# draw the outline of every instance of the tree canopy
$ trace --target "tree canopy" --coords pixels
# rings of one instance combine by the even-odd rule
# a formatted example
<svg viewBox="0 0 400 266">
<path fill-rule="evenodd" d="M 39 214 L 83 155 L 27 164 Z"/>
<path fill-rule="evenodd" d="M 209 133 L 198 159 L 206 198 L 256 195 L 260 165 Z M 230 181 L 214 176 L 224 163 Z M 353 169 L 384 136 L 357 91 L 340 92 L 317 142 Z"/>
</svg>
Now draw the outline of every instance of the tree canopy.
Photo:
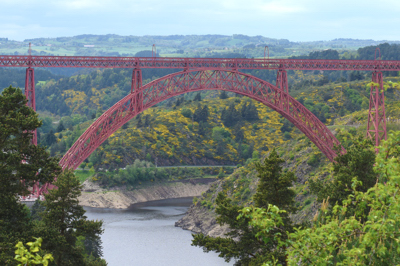
<svg viewBox="0 0 400 266">
<path fill-rule="evenodd" d="M 215 251 L 228 262 L 232 259 L 236 259 L 235 265 L 261 265 L 263 261 L 277 259 L 282 265 L 286 265 L 285 246 L 280 246 L 276 236 L 277 234 L 283 239 L 287 239 L 287 232 L 292 231 L 292 227 L 291 222 L 287 215 L 280 226 L 264 234 L 260 238 L 260 231 L 255 227 L 250 224 L 251 218 L 239 215 L 244 206 L 236 205 L 232 204 L 232 200 L 223 193 L 219 192 L 216 201 L 217 206 L 215 210 L 217 217 L 217 222 L 221 225 L 228 225 L 230 231 L 223 237 L 213 237 L 207 236 L 201 233 L 193 236 L 192 245 L 202 247 L 205 252 Z M 263 164 L 257 162 L 256 167 L 260 180 L 257 188 L 257 192 L 253 198 L 255 208 L 268 208 L 271 204 L 275 204 L 288 213 L 295 212 L 294 201 L 295 192 L 289 188 L 295 180 L 294 174 L 289 171 L 283 174 L 281 165 L 283 161 L 274 149 L 265 160 Z"/>
</svg>

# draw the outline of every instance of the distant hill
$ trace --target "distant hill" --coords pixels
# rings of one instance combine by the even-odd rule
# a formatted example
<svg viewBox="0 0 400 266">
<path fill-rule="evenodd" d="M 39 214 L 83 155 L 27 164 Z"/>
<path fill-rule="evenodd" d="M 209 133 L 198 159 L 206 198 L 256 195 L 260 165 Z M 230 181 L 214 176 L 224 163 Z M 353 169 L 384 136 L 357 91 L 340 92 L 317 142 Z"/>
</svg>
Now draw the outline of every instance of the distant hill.
<svg viewBox="0 0 400 266">
<path fill-rule="evenodd" d="M 306 55 L 313 51 L 329 49 L 336 49 L 340 52 L 347 51 L 354 51 L 359 48 L 387 43 L 391 44 L 400 43 L 399 41 L 375 40 L 341 39 L 336 39 L 328 41 L 296 42 L 285 39 L 277 39 L 260 36 L 248 36 L 240 34 L 228 35 L 180 35 L 158 36 L 122 36 L 114 34 L 102 35 L 96 35 L 87 34 L 70 37 L 42 38 L 27 39 L 21 42 L 10 40 L 7 38 L 0 38 L 0 54 L 7 54 L 24 55 L 28 54 L 28 44 L 32 43 L 32 54 L 37 55 L 80 56 L 134 56 L 138 53 L 144 51 L 151 51 L 154 43 L 159 56 L 180 57 L 184 56 L 195 57 L 211 57 L 215 56 L 220 57 L 227 53 L 238 53 L 247 57 L 264 57 L 264 47 L 268 45 L 270 57 L 282 57 Z"/>
</svg>

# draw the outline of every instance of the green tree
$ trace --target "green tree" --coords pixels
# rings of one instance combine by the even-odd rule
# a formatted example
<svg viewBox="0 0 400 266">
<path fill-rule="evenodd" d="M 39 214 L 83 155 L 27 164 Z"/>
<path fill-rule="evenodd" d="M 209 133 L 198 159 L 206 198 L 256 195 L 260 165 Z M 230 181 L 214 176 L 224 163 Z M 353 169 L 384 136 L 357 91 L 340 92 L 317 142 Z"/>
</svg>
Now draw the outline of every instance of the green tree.
<svg viewBox="0 0 400 266">
<path fill-rule="evenodd" d="M 226 90 L 225 92 L 224 90 L 220 92 L 219 97 L 221 99 L 225 99 L 229 98 L 226 92 Z"/>
<path fill-rule="evenodd" d="M 222 192 L 218 194 L 216 201 L 216 206 L 217 222 L 221 225 L 228 225 L 231 231 L 224 237 L 212 237 L 201 234 L 193 235 L 192 245 L 202 247 L 205 252 L 215 251 L 228 262 L 235 257 L 236 261 L 235 265 L 261 265 L 263 261 L 275 259 L 283 265 L 286 265 L 285 246 L 280 246 L 278 241 L 277 234 L 284 240 L 287 239 L 287 232 L 292 231 L 292 226 L 287 214 L 296 210 L 294 206 L 294 191 L 289 188 L 295 180 L 295 175 L 291 172 L 283 174 L 281 165 L 283 161 L 279 156 L 274 149 L 264 161 L 264 164 L 256 163 L 256 169 L 260 180 L 257 188 L 257 192 L 253 198 L 254 206 L 258 208 L 268 208 L 271 204 L 280 206 L 281 209 L 286 211 L 286 215 L 284 215 L 281 224 L 274 229 L 261 236 L 258 227 L 254 227 L 250 223 L 252 219 L 243 215 L 238 217 L 239 213 L 245 206 L 234 205 L 231 200 Z"/>
<path fill-rule="evenodd" d="M 376 159 L 375 148 L 371 141 L 360 136 L 357 138 L 351 138 L 350 141 L 354 144 L 347 149 L 347 153 L 341 154 L 339 150 L 337 152 L 338 155 L 333 164 L 333 178 L 331 181 L 325 182 L 321 180 L 309 180 L 310 188 L 311 192 L 317 196 L 317 200 L 321 202 L 329 197 L 330 202 L 339 204 L 354 192 L 352 188 L 353 180 L 355 178 L 362 183 L 356 188 L 359 191 L 365 192 L 377 182 L 378 174 L 374 171 L 375 157 Z"/>
<path fill-rule="evenodd" d="M 290 237 L 294 247 L 288 252 L 292 265 L 296 265 L 300 260 L 302 264 L 315 265 L 398 265 L 400 261 L 400 246 L 399 241 L 400 219 L 399 215 L 400 203 L 399 187 L 400 183 L 400 132 L 389 134 L 388 140 L 383 142 L 379 149 L 373 171 L 386 182 L 376 182 L 368 191 L 357 188 L 365 185 L 354 177 L 351 186 L 352 194 L 342 201 L 333 205 L 333 212 L 329 212 L 327 207 L 328 203 L 323 204 L 319 215 L 315 217 L 313 226 L 293 233 Z M 352 213 L 364 213 L 367 208 L 369 209 L 364 219 L 360 219 Z"/>
<path fill-rule="evenodd" d="M 46 139 L 46 144 L 49 146 L 53 145 L 52 144 L 57 142 L 57 140 L 54 134 L 53 130 L 49 130 L 51 131 L 47 134 L 46 133 L 45 141 Z"/>
<path fill-rule="evenodd" d="M 329 205 L 330 200 L 324 200 L 320 209 L 314 217 L 311 228 L 300 228 L 291 233 L 288 239 L 277 238 L 279 245 L 288 247 L 286 254 L 290 265 L 398 265 L 400 261 L 400 245 L 398 240 L 400 227 L 400 196 L 399 192 L 400 182 L 400 132 L 391 132 L 387 141 L 383 141 L 373 167 L 374 172 L 383 182 L 377 182 L 366 191 L 360 191 L 358 187 L 364 185 L 355 176 L 352 180 L 351 188 L 352 192 L 344 200 L 334 204 L 330 212 Z M 275 206 L 270 205 L 268 209 L 245 207 L 238 219 L 243 217 L 251 219 L 250 224 L 259 231 L 259 236 L 265 240 L 269 232 L 282 225 L 281 210 Z M 265 265 L 275 265 L 278 261 L 274 258 L 263 261 Z M 361 219 L 353 213 L 366 213 L 365 217 Z"/>
<path fill-rule="evenodd" d="M 204 105 L 202 108 L 199 104 L 195 110 L 193 116 L 193 120 L 197 122 L 207 122 L 209 114 L 208 108 L 207 105 Z"/>
<path fill-rule="evenodd" d="M 58 126 L 56 131 L 59 132 L 63 131 L 64 129 L 65 131 L 65 128 L 62 122 L 61 120 Z"/>
<path fill-rule="evenodd" d="M 43 257 L 38 254 L 34 254 L 41 251 L 41 248 L 42 238 L 34 238 L 37 240 L 34 242 L 29 242 L 25 245 L 29 246 L 29 250 L 27 249 L 26 248 L 22 242 L 18 242 L 16 246 L 15 245 L 16 250 L 15 253 L 16 255 L 14 259 L 19 262 L 20 262 L 19 266 L 24 266 L 37 265 L 41 264 L 45 266 L 49 265 L 49 261 L 53 261 L 54 260 L 51 254 L 45 254 Z"/>
<path fill-rule="evenodd" d="M 201 100 L 201 95 L 199 91 L 195 96 L 193 100 L 194 101 L 201 101 L 202 99 Z"/>
<path fill-rule="evenodd" d="M 42 235 L 44 239 L 43 246 L 46 251 L 50 251 L 53 255 L 57 265 L 85 265 L 84 251 L 77 244 L 77 239 L 81 236 L 87 239 L 98 240 L 100 235 L 103 231 L 102 226 L 102 221 L 95 221 L 87 220 L 83 207 L 79 205 L 78 197 L 81 193 L 81 184 L 72 171 L 67 170 L 60 174 L 54 184 L 56 188 L 50 190 L 42 204 L 46 208 L 42 214 L 42 221 L 38 222 L 36 230 L 38 235 Z"/>
<path fill-rule="evenodd" d="M 242 118 L 243 119 L 249 121 L 254 121 L 259 120 L 258 111 L 256 107 L 253 103 L 254 102 L 250 102 L 242 105 L 242 107 L 240 111 Z"/>
<path fill-rule="evenodd" d="M 55 176 L 61 171 L 56 158 L 51 158 L 43 147 L 37 146 L 31 144 L 32 136 L 32 131 L 41 125 L 37 115 L 33 110 L 26 105 L 27 101 L 21 90 L 10 86 L 4 89 L 0 97 L 0 210 L 0 264 L 5 265 L 12 265 L 14 249 L 14 245 L 19 241 L 26 242 L 31 235 L 31 225 L 29 216 L 29 212 L 23 204 L 19 203 L 18 199 L 19 195 L 29 195 L 28 188 L 32 187 L 36 182 L 45 183 L 53 181 Z"/>
<path fill-rule="evenodd" d="M 241 120 L 241 116 L 239 112 L 236 109 L 234 103 L 231 103 L 228 107 L 227 109 L 222 110 L 221 117 L 221 119 L 225 126 L 230 127 L 236 125 L 236 123 L 240 121 Z"/>
<path fill-rule="evenodd" d="M 236 125 L 233 129 L 233 134 L 235 137 L 236 142 L 241 142 L 245 139 L 243 127 L 243 124 L 240 123 Z"/>
<path fill-rule="evenodd" d="M 182 108 L 181 113 L 184 117 L 191 118 L 192 118 L 192 114 L 193 115 L 191 110 L 187 108 L 183 107 L 185 108 Z"/>
</svg>

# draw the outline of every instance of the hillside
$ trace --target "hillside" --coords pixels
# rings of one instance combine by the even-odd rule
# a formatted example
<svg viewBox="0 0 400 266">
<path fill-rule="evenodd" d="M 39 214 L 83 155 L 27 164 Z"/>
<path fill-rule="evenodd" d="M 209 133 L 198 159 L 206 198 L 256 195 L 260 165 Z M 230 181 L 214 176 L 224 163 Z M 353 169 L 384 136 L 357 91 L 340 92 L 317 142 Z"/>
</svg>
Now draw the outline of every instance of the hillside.
<svg viewBox="0 0 400 266">
<path fill-rule="evenodd" d="M 256 182 L 252 166 L 255 161 L 266 156 L 271 149 L 276 148 L 286 160 L 288 169 L 295 171 L 298 178 L 296 186 L 298 204 L 303 207 L 301 215 L 309 216 L 313 201 L 308 194 L 307 179 L 325 177 L 329 171 L 329 163 L 319 151 L 299 130 L 277 113 L 255 101 L 239 95 L 214 91 L 206 91 L 199 93 L 190 93 L 169 99 L 149 109 L 130 121 L 106 140 L 80 167 L 92 171 L 79 173 L 82 181 L 91 176 L 103 187 L 128 186 L 132 189 L 142 182 L 171 179 L 176 175 L 184 179 L 204 175 L 218 176 L 221 180 L 199 200 L 204 208 L 211 211 L 216 193 L 222 186 L 239 202 L 248 202 L 256 186 Z M 38 71 L 36 88 L 37 107 L 44 124 L 39 130 L 39 143 L 46 145 L 53 156 L 62 156 L 97 117 L 123 97 L 130 92 L 131 70 L 119 69 L 91 70 L 69 77 L 55 75 L 45 71 Z M 353 134 L 365 132 L 369 101 L 370 73 L 356 72 L 289 71 L 289 84 L 290 94 L 303 104 L 336 134 L 343 130 Z M 389 129 L 399 130 L 400 104 L 400 93 L 393 84 L 400 82 L 397 72 L 385 73 L 386 99 L 386 111 Z M 163 171 L 156 166 L 189 166 L 191 165 L 238 165 L 239 169 L 222 181 L 223 177 L 230 174 L 230 170 L 225 173 L 190 170 L 181 171 L 175 170 Z M 175 71 L 163 69 L 144 69 L 143 74 L 143 84 Z M 276 75 L 276 71 L 265 71 L 255 70 L 246 72 L 273 83 Z M 322 58 L 339 57 L 338 52 L 328 50 L 310 53 L 307 58 Z M 14 78 L 22 75 L 21 71 L 2 69 L 4 80 L 9 76 Z M 357 51 L 359 56 L 368 56 L 375 47 L 365 47 Z M 398 46 L 380 45 L 389 56 Z"/>
<path fill-rule="evenodd" d="M 32 43 L 32 55 L 76 56 L 151 56 L 152 47 L 155 43 L 158 56 L 181 57 L 258 57 L 260 58 L 264 56 L 264 47 L 268 45 L 270 57 L 284 57 L 304 55 L 317 50 L 335 49 L 339 50 L 341 54 L 350 53 L 361 47 L 376 45 L 389 42 L 391 44 L 400 42 L 382 40 L 378 41 L 372 40 L 342 39 L 336 39 L 328 41 L 300 42 L 295 42 L 285 39 L 277 39 L 261 36 L 248 36 L 240 34 L 228 35 L 181 35 L 159 36 L 122 36 L 113 34 L 103 35 L 97 35 L 86 34 L 71 37 L 43 38 L 27 39 L 21 42 L 10 40 L 7 38 L 0 38 L 0 54 L 28 55 L 28 44 Z"/>
<path fill-rule="evenodd" d="M 255 101 L 229 93 L 224 95 L 216 91 L 207 91 L 200 94 L 192 93 L 170 99 L 146 111 L 125 125 L 111 136 L 86 162 L 92 162 L 96 169 L 101 168 L 111 169 L 120 168 L 133 163 L 135 159 L 147 160 L 159 165 L 200 165 L 243 164 L 247 159 L 252 158 L 255 151 L 262 157 L 270 149 L 281 145 L 291 139 L 296 137 L 299 131 L 277 113 Z M 130 91 L 129 70 L 105 70 L 58 80 L 52 80 L 39 83 L 37 87 L 37 107 L 44 117 L 44 124 L 40 130 L 40 143 L 49 146 L 52 155 L 62 155 L 94 120 L 105 110 L 120 99 Z M 291 77 L 290 93 L 327 125 L 333 125 L 334 121 L 348 114 L 368 109 L 369 97 L 368 80 L 357 80 L 349 82 L 329 82 L 324 74 L 295 72 Z M 388 106 L 399 98 L 397 90 L 389 87 L 386 93 Z M 388 119 L 396 117 L 391 108 L 387 108 Z M 398 77 L 387 77 L 385 81 L 398 82 Z M 150 77 L 144 82 L 150 82 Z"/>
<path fill-rule="evenodd" d="M 174 225 L 198 233 L 203 233 L 210 236 L 223 236 L 227 231 L 226 227 L 220 227 L 216 222 L 216 216 L 214 212 L 216 205 L 215 201 L 219 192 L 226 194 L 231 198 L 233 203 L 237 204 L 252 205 L 252 197 L 256 191 L 258 181 L 257 174 L 254 163 L 258 161 L 257 159 L 252 159 L 245 165 L 237 169 L 229 176 L 214 183 L 211 188 L 202 194 L 202 196 L 194 199 L 193 204 L 185 216 Z M 310 193 L 308 185 L 310 179 L 330 180 L 332 177 L 332 163 L 328 161 L 320 151 L 303 135 L 298 135 L 277 148 L 278 152 L 282 156 L 285 161 L 283 166 L 286 171 L 291 171 L 295 173 L 297 180 L 293 185 L 296 195 L 296 206 L 300 210 L 290 217 L 296 223 L 310 221 L 319 208 L 319 204 L 315 201 L 316 197 Z M 352 145 L 350 136 L 365 135 L 368 110 L 363 110 L 354 112 L 336 119 L 332 126 L 328 126 L 334 133 L 341 143 L 346 147 Z M 388 130 L 400 131 L 400 100 L 397 96 L 397 101 L 393 101 L 386 105 L 388 118 L 387 123 Z"/>
</svg>

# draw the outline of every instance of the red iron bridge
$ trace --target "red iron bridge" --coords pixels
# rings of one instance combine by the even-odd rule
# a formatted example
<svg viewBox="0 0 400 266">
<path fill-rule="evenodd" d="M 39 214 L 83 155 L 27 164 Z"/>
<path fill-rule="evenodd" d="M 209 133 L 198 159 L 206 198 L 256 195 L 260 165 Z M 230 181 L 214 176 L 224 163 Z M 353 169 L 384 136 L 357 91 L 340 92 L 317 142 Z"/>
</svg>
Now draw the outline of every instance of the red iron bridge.
<svg viewBox="0 0 400 266">
<path fill-rule="evenodd" d="M 63 169 L 75 169 L 99 146 L 112 134 L 128 121 L 145 110 L 162 101 L 175 96 L 189 92 L 205 90 L 222 90 L 234 92 L 254 99 L 273 109 L 291 122 L 313 142 L 329 160 L 333 161 L 336 155 L 333 146 L 341 144 L 326 126 L 313 114 L 299 102 L 290 96 L 287 75 L 287 70 L 357 71 L 372 71 L 372 82 L 371 88 L 367 129 L 366 135 L 378 146 L 381 140 L 386 139 L 387 135 L 382 71 L 400 71 L 400 61 L 374 60 L 323 60 L 289 59 L 194 58 L 130 57 L 94 57 L 82 56 L 78 57 L 60 56 L 22 56 L 0 55 L 0 67 L 26 67 L 25 93 L 30 107 L 36 110 L 35 95 L 34 68 L 39 67 L 110 68 L 133 68 L 131 92 L 105 112 L 85 131 L 67 152 L 59 162 Z M 142 68 L 176 68 L 178 72 L 162 77 L 147 84 L 143 85 L 141 72 Z M 277 76 L 275 85 L 240 71 L 246 69 L 277 70 Z M 33 187 L 33 194 L 40 195 L 46 190 L 48 185 Z M 35 130 L 32 142 L 37 145 L 37 136 Z"/>
</svg>

